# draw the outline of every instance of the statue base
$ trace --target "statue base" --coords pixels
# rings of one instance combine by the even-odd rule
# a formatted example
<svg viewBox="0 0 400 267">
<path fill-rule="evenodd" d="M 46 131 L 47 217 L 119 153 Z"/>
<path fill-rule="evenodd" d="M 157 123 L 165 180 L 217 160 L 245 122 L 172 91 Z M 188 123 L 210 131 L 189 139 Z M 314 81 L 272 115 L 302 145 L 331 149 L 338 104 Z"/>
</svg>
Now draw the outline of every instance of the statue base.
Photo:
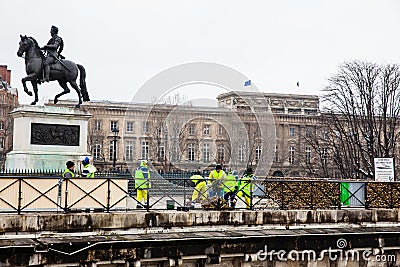
<svg viewBox="0 0 400 267">
<path fill-rule="evenodd" d="M 13 110 L 10 114 L 13 118 L 14 125 L 13 138 L 13 150 L 6 155 L 6 169 L 12 171 L 56 171 L 65 169 L 67 160 L 73 161 L 76 166 L 76 170 L 79 170 L 80 163 L 83 158 L 90 155 L 87 150 L 87 136 L 88 120 L 92 115 L 82 110 L 65 107 L 49 106 L 34 106 L 22 105 Z"/>
</svg>

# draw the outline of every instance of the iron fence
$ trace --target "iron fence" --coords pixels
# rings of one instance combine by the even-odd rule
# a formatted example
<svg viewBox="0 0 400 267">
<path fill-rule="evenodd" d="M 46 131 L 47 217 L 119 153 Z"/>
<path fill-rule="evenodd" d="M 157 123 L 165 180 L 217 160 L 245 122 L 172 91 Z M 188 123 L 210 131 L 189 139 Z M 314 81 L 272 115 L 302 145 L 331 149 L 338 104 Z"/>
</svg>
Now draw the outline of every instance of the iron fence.
<svg viewBox="0 0 400 267">
<path fill-rule="evenodd" d="M 36 172 L 6 172 L 0 173 L 0 212 L 20 213 L 36 211 L 71 212 L 86 211 L 102 211 L 146 209 L 150 210 L 171 209 L 186 210 L 193 208 L 192 195 L 195 188 L 190 185 L 189 178 L 192 173 L 178 173 L 159 175 L 153 173 L 151 180 L 144 182 L 152 186 L 147 191 L 149 196 L 145 204 L 138 208 L 138 198 L 136 191 L 140 185 L 136 184 L 130 173 L 96 173 L 96 178 L 77 178 L 65 179 L 61 178 L 61 171 Z M 249 202 L 246 202 L 246 193 L 234 191 L 235 206 L 225 204 L 221 195 L 214 206 L 206 205 L 210 201 L 210 192 L 215 184 L 207 180 L 205 192 L 199 192 L 201 197 L 203 193 L 207 198 L 203 203 L 193 207 L 209 209 L 248 209 L 252 210 L 269 209 L 339 209 L 343 207 L 376 208 L 400 208 L 400 182 L 385 182 L 342 180 L 292 179 L 281 179 L 263 178 L 251 181 L 248 198 Z M 218 184 L 219 189 L 225 189 L 223 184 Z"/>
</svg>

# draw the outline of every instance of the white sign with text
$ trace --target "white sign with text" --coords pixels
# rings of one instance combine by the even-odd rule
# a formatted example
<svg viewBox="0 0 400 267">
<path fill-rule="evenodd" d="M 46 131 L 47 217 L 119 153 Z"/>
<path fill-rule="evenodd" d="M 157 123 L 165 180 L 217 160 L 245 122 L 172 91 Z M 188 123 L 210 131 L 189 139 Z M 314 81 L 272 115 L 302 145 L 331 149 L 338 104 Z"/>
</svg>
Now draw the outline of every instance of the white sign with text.
<svg viewBox="0 0 400 267">
<path fill-rule="evenodd" d="M 375 181 L 384 182 L 393 182 L 394 180 L 394 163 L 393 158 L 374 158 L 375 174 Z"/>
</svg>

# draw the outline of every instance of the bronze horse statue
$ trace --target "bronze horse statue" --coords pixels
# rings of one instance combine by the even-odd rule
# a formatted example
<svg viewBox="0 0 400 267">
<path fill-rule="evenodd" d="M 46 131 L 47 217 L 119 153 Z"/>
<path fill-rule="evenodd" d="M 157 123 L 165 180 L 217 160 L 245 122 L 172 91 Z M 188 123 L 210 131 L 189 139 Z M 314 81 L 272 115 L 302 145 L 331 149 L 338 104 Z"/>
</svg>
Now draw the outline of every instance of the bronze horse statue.
<svg viewBox="0 0 400 267">
<path fill-rule="evenodd" d="M 54 101 L 55 105 L 57 103 L 59 97 L 70 92 L 70 90 L 67 85 L 68 82 L 77 92 L 79 99 L 79 103 L 75 106 L 79 108 L 83 101 L 90 101 L 85 82 L 86 74 L 84 67 L 71 61 L 60 59 L 60 61 L 51 65 L 50 74 L 50 80 L 52 81 L 57 80 L 59 84 L 63 89 L 64 91 L 56 95 Z M 24 90 L 28 95 L 32 96 L 32 92 L 28 90 L 26 84 L 27 80 L 31 82 L 35 96 L 35 100 L 30 105 L 35 105 L 38 101 L 38 84 L 43 76 L 43 70 L 42 63 L 44 59 L 44 56 L 37 42 L 34 38 L 20 35 L 21 40 L 19 43 L 19 48 L 16 54 L 21 58 L 25 52 L 25 67 L 27 76 L 22 79 Z M 80 74 L 80 85 L 78 86 L 76 82 L 78 75 L 78 70 Z"/>
</svg>

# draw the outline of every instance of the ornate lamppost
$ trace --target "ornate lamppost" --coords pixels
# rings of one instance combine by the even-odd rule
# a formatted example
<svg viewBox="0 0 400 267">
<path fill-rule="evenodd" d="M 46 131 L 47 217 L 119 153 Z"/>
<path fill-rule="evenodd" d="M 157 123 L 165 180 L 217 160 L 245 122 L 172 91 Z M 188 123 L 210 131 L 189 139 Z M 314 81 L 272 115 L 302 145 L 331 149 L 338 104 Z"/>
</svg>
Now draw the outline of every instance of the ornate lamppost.
<svg viewBox="0 0 400 267">
<path fill-rule="evenodd" d="M 167 151 L 168 151 L 167 147 L 168 143 L 167 144 L 168 136 L 168 131 L 166 127 L 165 126 L 164 135 L 164 160 L 163 158 L 164 164 L 163 168 L 164 170 L 164 175 L 167 171 Z"/>
<path fill-rule="evenodd" d="M 113 135 L 113 171 L 115 171 L 116 163 L 116 151 L 117 145 L 116 147 L 117 138 L 119 137 L 118 135 L 119 131 L 118 128 L 114 128 L 112 129 Z"/>
</svg>

